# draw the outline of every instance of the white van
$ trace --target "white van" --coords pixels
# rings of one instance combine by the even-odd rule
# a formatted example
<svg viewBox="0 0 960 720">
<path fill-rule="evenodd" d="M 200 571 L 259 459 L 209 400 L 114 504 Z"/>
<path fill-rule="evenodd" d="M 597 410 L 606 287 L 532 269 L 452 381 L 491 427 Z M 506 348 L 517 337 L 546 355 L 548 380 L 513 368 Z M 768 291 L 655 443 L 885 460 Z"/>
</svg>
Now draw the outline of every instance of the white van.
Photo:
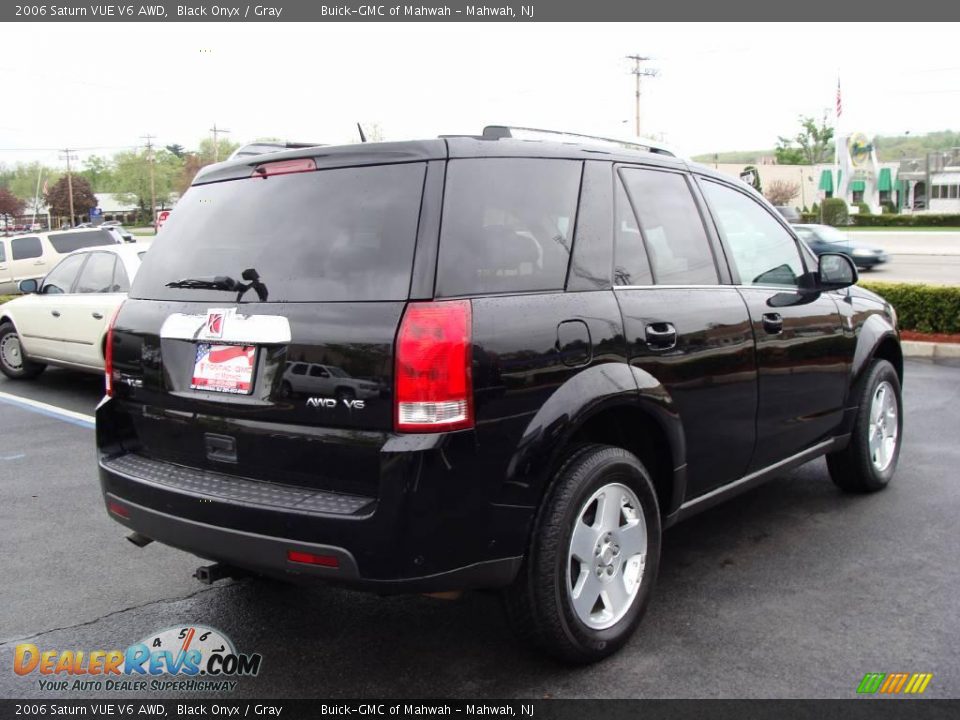
<svg viewBox="0 0 960 720">
<path fill-rule="evenodd" d="M 115 234 L 100 228 L 93 228 L 23 234 L 11 237 L 0 238 L 0 295 L 19 293 L 18 284 L 21 280 L 42 278 L 56 265 L 63 256 L 82 248 L 122 243 Z"/>
</svg>

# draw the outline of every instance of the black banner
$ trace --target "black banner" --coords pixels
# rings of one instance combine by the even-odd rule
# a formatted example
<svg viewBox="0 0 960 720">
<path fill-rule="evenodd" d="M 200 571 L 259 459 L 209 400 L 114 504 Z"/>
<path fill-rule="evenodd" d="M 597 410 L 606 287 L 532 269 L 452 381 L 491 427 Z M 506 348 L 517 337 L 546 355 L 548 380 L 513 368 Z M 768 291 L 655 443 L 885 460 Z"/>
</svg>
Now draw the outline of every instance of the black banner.
<svg viewBox="0 0 960 720">
<path fill-rule="evenodd" d="M 170 701 L 109 699 L 105 700 L 0 700 L 0 720 L 8 718 L 82 717 L 89 718 L 186 718 L 193 717 L 314 719 L 319 718 L 416 718 L 431 716 L 466 718 L 535 718 L 539 720 L 586 720 L 592 718 L 607 720 L 784 720 L 795 718 L 814 720 L 883 720 L 898 718 L 917 720 L 936 720 L 960 717 L 960 700 L 850 700 L 846 701 L 746 700 L 500 700 L 465 701 L 407 700 L 265 700 L 209 701 L 187 700 Z"/>
<path fill-rule="evenodd" d="M 869 5 L 812 0 L 800 3 L 770 3 L 763 0 L 729 0 L 714 2 L 699 0 L 683 3 L 670 3 L 630 0 L 542 0 L 473 2 L 425 0 L 415 3 L 342 2 L 335 0 L 269 0 L 263 4 L 225 1 L 219 3 L 200 0 L 194 2 L 100 3 L 87 0 L 27 0 L 22 3 L 2 3 L 0 21 L 35 22 L 369 22 L 519 22 L 684 21 L 743 22 L 767 20 L 786 21 L 849 21 L 856 24 L 866 21 L 943 21 L 960 17 L 960 5 L 932 3 L 916 5 L 877 0 Z M 731 28 L 729 32 L 750 33 L 749 28 Z"/>
</svg>

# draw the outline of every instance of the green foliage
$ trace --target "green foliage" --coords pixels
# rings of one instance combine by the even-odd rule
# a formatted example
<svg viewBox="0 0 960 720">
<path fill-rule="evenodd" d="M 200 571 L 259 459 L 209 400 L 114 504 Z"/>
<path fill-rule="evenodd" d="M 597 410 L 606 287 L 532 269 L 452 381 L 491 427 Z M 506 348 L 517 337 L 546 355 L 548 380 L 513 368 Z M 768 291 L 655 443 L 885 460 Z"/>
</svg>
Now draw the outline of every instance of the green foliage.
<svg viewBox="0 0 960 720">
<path fill-rule="evenodd" d="M 860 216 L 869 215 L 872 213 L 868 204 L 864 202 L 861 202 L 857 204 Z"/>
<path fill-rule="evenodd" d="M 710 165 L 717 164 L 755 164 L 759 163 L 762 157 L 773 155 L 774 149 L 764 149 L 762 150 L 740 151 L 734 151 L 715 153 L 709 153 L 698 155 L 693 157 L 694 161 Z"/>
<path fill-rule="evenodd" d="M 111 161 L 104 157 L 95 155 L 86 159 L 83 165 L 84 169 L 79 174 L 86 178 L 90 183 L 95 193 L 113 192 L 115 185 L 115 179 Z"/>
<path fill-rule="evenodd" d="M 38 175 L 42 172 L 41 187 L 45 179 L 50 187 L 61 177 L 62 172 L 48 167 L 38 162 L 20 163 L 12 168 L 0 168 L 0 186 L 8 188 L 14 195 L 27 202 L 28 207 L 32 209 L 37 189 Z"/>
<path fill-rule="evenodd" d="M 239 143 L 233 143 L 220 137 L 215 148 L 212 138 L 206 138 L 200 142 L 198 154 L 204 166 L 205 165 L 226 160 L 233 151 L 240 147 Z"/>
<path fill-rule="evenodd" d="M 960 132 L 945 130 L 918 135 L 888 136 L 877 136 L 874 143 L 877 151 L 879 161 L 897 161 L 903 158 L 911 158 L 924 159 L 928 152 L 940 152 L 948 150 L 954 147 L 960 147 Z"/>
<path fill-rule="evenodd" d="M 960 228 L 960 214 L 906 214 L 896 215 L 882 214 L 880 215 L 852 216 L 853 225 L 863 227 L 941 227 Z"/>
<path fill-rule="evenodd" d="M 820 215 L 819 211 L 815 212 L 809 212 L 801 213 L 801 222 L 807 224 L 821 224 Z"/>
<path fill-rule="evenodd" d="M 800 116 L 801 128 L 793 138 L 779 137 L 775 152 L 778 164 L 811 165 L 825 162 L 832 156 L 834 129 L 828 125 L 826 113 L 819 123 L 812 117 Z"/>
<path fill-rule="evenodd" d="M 936 286 L 902 283 L 860 282 L 859 285 L 876 293 L 892 304 L 896 308 L 900 329 L 929 333 L 960 333 L 960 287 Z"/>
<path fill-rule="evenodd" d="M 885 214 L 897 214 L 898 211 L 896 205 L 893 203 L 888 201 L 881 203 L 882 211 Z"/>
<path fill-rule="evenodd" d="M 849 224 L 849 216 L 847 204 L 843 198 L 828 198 L 823 201 L 822 209 L 823 223 L 834 226 L 845 226 Z"/>
<path fill-rule="evenodd" d="M 136 204 L 143 210 L 149 211 L 151 200 L 151 162 L 147 150 L 121 152 L 114 156 L 114 183 L 113 190 L 122 201 Z M 183 161 L 175 155 L 165 150 L 159 150 L 154 153 L 155 157 L 153 170 L 154 176 L 154 186 L 157 204 L 169 204 L 170 197 L 183 166 Z"/>
</svg>

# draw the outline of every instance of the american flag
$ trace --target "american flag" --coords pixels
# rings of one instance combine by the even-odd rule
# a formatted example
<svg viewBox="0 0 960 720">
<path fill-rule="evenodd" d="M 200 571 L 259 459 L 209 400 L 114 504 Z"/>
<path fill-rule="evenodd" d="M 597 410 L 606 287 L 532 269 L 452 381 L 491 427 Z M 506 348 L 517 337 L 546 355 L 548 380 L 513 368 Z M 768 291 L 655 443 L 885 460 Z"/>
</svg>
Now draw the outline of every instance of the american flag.
<svg viewBox="0 0 960 720">
<path fill-rule="evenodd" d="M 841 91 L 840 84 L 840 79 L 838 78 L 836 98 L 836 115 L 838 119 L 841 116 L 842 112 Z"/>
</svg>

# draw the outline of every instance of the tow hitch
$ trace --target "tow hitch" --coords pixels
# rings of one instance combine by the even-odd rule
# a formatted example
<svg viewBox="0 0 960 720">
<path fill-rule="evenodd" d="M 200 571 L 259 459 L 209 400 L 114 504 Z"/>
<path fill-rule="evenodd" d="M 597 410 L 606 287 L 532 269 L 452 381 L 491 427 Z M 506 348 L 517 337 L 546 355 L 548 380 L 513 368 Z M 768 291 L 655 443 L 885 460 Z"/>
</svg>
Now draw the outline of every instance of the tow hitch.
<svg viewBox="0 0 960 720">
<path fill-rule="evenodd" d="M 193 576 L 202 583 L 210 585 L 220 580 L 227 579 L 237 579 L 247 576 L 246 572 L 234 567 L 218 563 L 210 565 L 198 567 Z"/>
</svg>

